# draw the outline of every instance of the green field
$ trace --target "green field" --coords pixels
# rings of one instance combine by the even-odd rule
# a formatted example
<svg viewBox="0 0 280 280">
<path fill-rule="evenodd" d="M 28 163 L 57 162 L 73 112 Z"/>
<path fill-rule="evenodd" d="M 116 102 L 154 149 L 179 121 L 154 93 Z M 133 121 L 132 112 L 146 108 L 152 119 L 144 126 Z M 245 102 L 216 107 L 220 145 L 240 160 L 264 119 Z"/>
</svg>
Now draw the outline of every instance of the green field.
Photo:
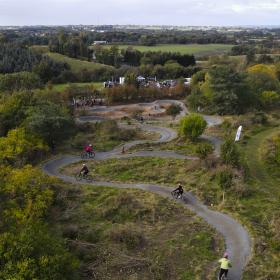
<svg viewBox="0 0 280 280">
<path fill-rule="evenodd" d="M 64 62 L 68 64 L 73 72 L 80 72 L 85 69 L 89 71 L 91 71 L 102 68 L 106 67 L 107 68 L 113 68 L 113 67 L 97 63 L 91 62 L 86 61 L 68 57 L 57 53 L 53 53 L 49 52 L 46 54 L 54 60 L 60 62 Z"/>
<path fill-rule="evenodd" d="M 136 49 L 142 52 L 152 51 L 173 52 L 178 52 L 182 54 L 193 54 L 197 56 L 207 55 L 212 54 L 219 54 L 227 52 L 233 47 L 233 45 L 217 44 L 190 44 L 186 45 L 180 44 L 165 44 L 161 45 L 151 46 L 131 45 L 131 46 Z M 119 45 L 119 48 L 124 49 L 125 49 L 130 45 Z M 110 48 L 110 45 L 106 46 Z"/>
<path fill-rule="evenodd" d="M 71 83 L 57 84 L 53 85 L 53 90 L 58 91 L 56 92 L 61 92 L 65 90 L 67 87 L 72 86 L 82 87 L 87 86 L 92 86 L 96 89 L 99 89 L 103 87 L 103 83 L 99 82 L 89 82 L 87 83 Z"/>
</svg>

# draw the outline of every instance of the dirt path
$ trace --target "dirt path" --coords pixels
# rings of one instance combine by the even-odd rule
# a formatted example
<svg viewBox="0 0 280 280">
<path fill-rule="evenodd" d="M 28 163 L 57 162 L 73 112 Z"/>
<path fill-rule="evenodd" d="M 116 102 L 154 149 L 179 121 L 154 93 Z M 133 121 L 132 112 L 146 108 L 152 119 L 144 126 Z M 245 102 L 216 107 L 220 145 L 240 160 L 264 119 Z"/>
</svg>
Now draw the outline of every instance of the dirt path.
<svg viewBox="0 0 280 280">
<path fill-rule="evenodd" d="M 205 220 L 219 232 L 224 236 L 227 250 L 229 253 L 233 265 L 228 279 L 233 280 L 241 279 L 243 269 L 251 253 L 251 243 L 249 235 L 245 228 L 228 215 L 214 211 L 209 209 L 194 197 L 191 193 L 187 193 L 182 200 L 177 200 L 177 202 L 190 209 Z M 108 152 L 97 153 L 94 160 L 104 160 L 112 158 L 117 158 L 143 156 L 183 159 L 191 159 L 195 160 L 198 158 L 180 155 L 171 151 L 141 151 L 130 154 L 121 154 L 122 146 L 120 146 Z M 58 177 L 67 182 L 77 184 L 88 184 L 88 183 L 78 182 L 72 177 L 61 174 L 60 170 L 63 166 L 80 161 L 80 157 L 68 155 L 64 155 L 49 161 L 42 166 L 43 170 L 49 175 Z M 90 184 L 97 186 L 104 186 L 122 189 L 127 188 L 136 188 L 155 193 L 171 199 L 171 187 L 154 184 L 130 184 L 106 182 L 99 182 L 95 181 Z M 158 127 L 146 125 L 140 125 L 141 129 L 158 133 L 160 134 L 160 138 L 153 143 L 162 143 L 171 141 L 177 137 L 177 133 L 173 130 L 169 128 Z M 215 147 L 215 152 L 218 156 L 220 147 L 220 140 L 214 137 L 206 136 L 202 136 L 212 142 Z M 209 126 L 221 123 L 221 118 L 209 116 L 204 116 Z M 158 104 L 165 102 L 180 104 L 183 108 L 183 112 L 179 118 L 189 112 L 184 104 L 178 101 L 164 100 L 166 101 L 158 101 Z M 133 141 L 125 144 L 126 149 L 148 141 L 144 140 L 142 141 Z M 91 121 L 94 121 L 94 117 L 91 117 Z M 112 108 L 107 109 L 112 111 Z"/>
</svg>

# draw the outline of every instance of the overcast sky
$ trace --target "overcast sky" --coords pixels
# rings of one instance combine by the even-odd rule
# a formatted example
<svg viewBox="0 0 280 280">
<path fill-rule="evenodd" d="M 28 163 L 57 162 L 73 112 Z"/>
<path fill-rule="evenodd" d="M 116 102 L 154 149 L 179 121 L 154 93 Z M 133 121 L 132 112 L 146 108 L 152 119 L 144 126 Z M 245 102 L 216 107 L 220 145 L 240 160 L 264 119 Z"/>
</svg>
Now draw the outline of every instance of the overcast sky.
<svg viewBox="0 0 280 280">
<path fill-rule="evenodd" d="M 264 1 L 258 0 L 0 0 L 0 25 L 37 25 L 41 24 L 48 25 L 87 24 L 125 24 L 182 25 L 280 25 L 280 0 L 268 0 Z"/>
</svg>

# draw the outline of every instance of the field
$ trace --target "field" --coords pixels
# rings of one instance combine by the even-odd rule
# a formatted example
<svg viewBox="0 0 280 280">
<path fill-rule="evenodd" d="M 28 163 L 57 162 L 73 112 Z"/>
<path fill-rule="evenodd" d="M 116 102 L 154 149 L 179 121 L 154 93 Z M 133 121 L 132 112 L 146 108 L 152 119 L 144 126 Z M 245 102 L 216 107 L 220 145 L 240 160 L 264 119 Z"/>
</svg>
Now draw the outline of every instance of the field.
<svg viewBox="0 0 280 280">
<path fill-rule="evenodd" d="M 120 280 L 125 279 L 130 280 L 171 279 L 186 280 L 203 279 L 208 280 L 213 279 L 216 266 L 215 261 L 221 252 L 223 243 L 214 230 L 194 214 L 188 210 L 169 200 L 150 193 L 136 190 L 119 190 L 107 188 L 83 187 L 83 188 L 66 185 L 60 187 L 60 194 L 52 214 L 52 225 L 55 230 L 62 233 L 73 253 L 79 258 L 81 266 L 79 270 L 82 280 L 94 279 L 103 280 L 111 279 Z"/>
<path fill-rule="evenodd" d="M 217 44 L 204 44 L 206 45 L 198 44 L 191 44 L 187 45 L 177 44 L 168 44 L 164 45 L 148 46 L 132 45 L 132 47 L 142 52 L 152 51 L 173 52 L 178 52 L 182 54 L 193 54 L 197 56 L 201 56 L 205 55 L 226 53 L 227 52 L 231 49 L 233 45 Z M 127 48 L 130 45 L 119 45 L 120 48 L 123 49 Z M 110 46 L 109 44 L 108 47 Z"/>
</svg>

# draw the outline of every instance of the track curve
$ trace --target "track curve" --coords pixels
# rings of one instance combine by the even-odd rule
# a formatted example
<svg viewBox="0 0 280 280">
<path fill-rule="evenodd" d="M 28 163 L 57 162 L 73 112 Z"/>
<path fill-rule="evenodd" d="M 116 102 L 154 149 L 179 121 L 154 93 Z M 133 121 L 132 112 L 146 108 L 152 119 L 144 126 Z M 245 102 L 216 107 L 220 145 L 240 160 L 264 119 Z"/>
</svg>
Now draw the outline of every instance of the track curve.
<svg viewBox="0 0 280 280">
<path fill-rule="evenodd" d="M 235 220 L 226 214 L 211 210 L 204 205 L 199 201 L 190 193 L 185 193 L 183 200 L 177 200 L 177 202 L 190 209 L 205 220 L 219 232 L 223 235 L 226 244 L 226 248 L 229 253 L 233 266 L 230 271 L 228 279 L 233 280 L 237 280 L 241 279 L 243 270 L 251 254 L 251 241 L 247 230 Z M 112 151 L 96 153 L 95 160 L 104 160 L 112 158 L 145 157 L 154 157 L 169 158 L 197 160 L 197 157 L 186 156 L 178 154 L 172 151 L 141 151 L 129 154 L 122 154 L 123 145 L 115 148 Z M 72 177 L 61 174 L 59 170 L 66 165 L 81 161 L 80 156 L 64 155 L 46 162 L 42 167 L 44 172 L 51 176 L 55 176 L 66 182 L 78 184 L 87 184 L 89 183 L 78 182 Z M 156 184 L 148 184 L 134 183 L 132 184 L 95 181 L 90 184 L 97 186 L 105 186 L 123 189 L 129 188 L 138 189 L 155 193 L 165 197 L 171 198 L 170 187 Z M 139 126 L 142 130 L 159 133 L 160 138 L 152 143 L 163 143 L 171 141 L 177 137 L 177 133 L 173 130 L 169 128 L 154 126 L 144 124 Z M 178 119 L 189 112 L 183 103 L 179 101 L 166 100 L 149 103 L 153 106 L 156 104 L 171 103 L 180 105 L 183 109 Z M 218 157 L 221 142 L 218 138 L 211 136 L 203 135 L 202 137 L 210 141 L 215 146 L 215 153 Z M 209 126 L 220 124 L 222 120 L 218 117 L 208 116 L 204 116 Z M 139 144 L 150 142 L 146 140 L 134 141 L 125 144 L 125 150 Z M 100 117 L 92 116 L 86 120 L 80 117 L 77 121 L 100 121 Z M 109 106 L 108 110 L 115 110 Z"/>
</svg>

